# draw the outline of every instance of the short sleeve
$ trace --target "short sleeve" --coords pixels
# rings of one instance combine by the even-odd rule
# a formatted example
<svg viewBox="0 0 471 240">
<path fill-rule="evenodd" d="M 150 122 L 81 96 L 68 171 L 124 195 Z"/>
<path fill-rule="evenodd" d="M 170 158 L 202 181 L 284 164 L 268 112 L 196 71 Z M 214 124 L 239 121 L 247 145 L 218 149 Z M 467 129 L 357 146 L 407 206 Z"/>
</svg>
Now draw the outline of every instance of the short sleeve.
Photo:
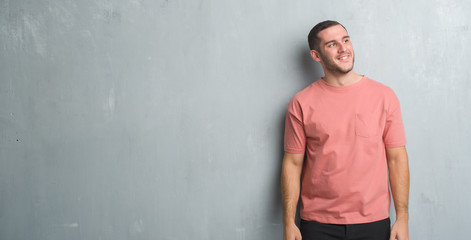
<svg viewBox="0 0 471 240">
<path fill-rule="evenodd" d="M 387 114 L 385 127 L 383 133 L 383 140 L 386 148 L 389 148 L 405 146 L 406 144 L 405 132 L 403 122 L 399 101 L 396 95 L 391 90 L 388 101 L 389 102 L 389 106 L 387 110 Z"/>
<path fill-rule="evenodd" d="M 287 108 L 285 123 L 284 146 L 284 151 L 290 153 L 305 153 L 306 137 L 303 122 L 302 108 L 299 102 L 294 98 L 290 102 Z"/>
</svg>

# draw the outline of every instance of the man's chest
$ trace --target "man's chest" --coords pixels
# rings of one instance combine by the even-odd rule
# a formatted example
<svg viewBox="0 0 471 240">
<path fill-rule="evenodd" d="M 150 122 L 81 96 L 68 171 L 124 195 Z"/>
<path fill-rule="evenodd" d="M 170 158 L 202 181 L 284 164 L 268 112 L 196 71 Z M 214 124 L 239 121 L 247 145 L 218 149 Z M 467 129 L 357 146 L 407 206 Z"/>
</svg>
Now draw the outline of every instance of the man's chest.
<svg viewBox="0 0 471 240">
<path fill-rule="evenodd" d="M 386 115 L 386 111 L 384 101 L 380 98 L 374 98 L 339 99 L 321 98 L 319 100 L 306 103 L 303 106 L 303 122 L 307 138 L 316 139 L 336 138 L 361 137 L 372 137 L 377 136 L 382 133 L 385 125 Z"/>
</svg>

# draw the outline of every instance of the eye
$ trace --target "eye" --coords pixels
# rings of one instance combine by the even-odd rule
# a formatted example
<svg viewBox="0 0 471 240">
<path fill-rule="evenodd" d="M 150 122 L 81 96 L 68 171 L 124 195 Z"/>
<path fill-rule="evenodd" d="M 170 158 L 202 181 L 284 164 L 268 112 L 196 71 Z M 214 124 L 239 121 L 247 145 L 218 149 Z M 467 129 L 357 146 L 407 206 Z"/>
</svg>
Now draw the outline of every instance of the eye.
<svg viewBox="0 0 471 240">
<path fill-rule="evenodd" d="M 334 47 L 335 45 L 335 43 L 331 43 L 327 46 L 330 48 L 330 47 Z"/>
<path fill-rule="evenodd" d="M 348 40 L 350 39 L 345 39 L 344 42 L 345 43 L 351 42 Z"/>
</svg>

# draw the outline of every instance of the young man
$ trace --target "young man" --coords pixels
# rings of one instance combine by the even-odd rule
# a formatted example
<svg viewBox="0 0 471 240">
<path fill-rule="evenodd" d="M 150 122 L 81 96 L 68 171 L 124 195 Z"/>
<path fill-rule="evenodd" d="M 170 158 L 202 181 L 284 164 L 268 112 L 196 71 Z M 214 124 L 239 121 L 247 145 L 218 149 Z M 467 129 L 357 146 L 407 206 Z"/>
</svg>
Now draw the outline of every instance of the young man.
<svg viewBox="0 0 471 240">
<path fill-rule="evenodd" d="M 308 38 L 312 58 L 322 65 L 325 76 L 296 94 L 288 105 L 285 124 L 284 155 L 282 170 L 282 190 L 284 233 L 284 240 L 352 239 L 361 240 L 408 240 L 408 208 L 409 178 L 408 159 L 405 147 L 406 142 L 399 102 L 393 91 L 388 87 L 353 71 L 354 59 L 353 47 L 346 29 L 340 23 L 333 21 L 325 21 L 316 25 L 309 34 Z M 388 177 L 396 211 L 396 221 L 391 229 L 389 219 L 390 197 L 388 185 Z M 300 230 L 295 223 L 296 208 L 301 194 L 301 204 L 300 213 L 301 219 Z"/>
</svg>

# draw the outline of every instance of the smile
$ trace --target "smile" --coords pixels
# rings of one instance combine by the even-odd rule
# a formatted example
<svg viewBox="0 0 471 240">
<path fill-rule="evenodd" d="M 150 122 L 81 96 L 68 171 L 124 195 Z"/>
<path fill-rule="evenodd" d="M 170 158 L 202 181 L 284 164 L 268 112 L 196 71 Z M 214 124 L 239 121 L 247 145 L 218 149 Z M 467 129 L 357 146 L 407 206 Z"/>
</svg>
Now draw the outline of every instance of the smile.
<svg viewBox="0 0 471 240">
<path fill-rule="evenodd" d="M 343 61 L 349 59 L 349 55 L 346 55 L 342 56 L 338 58 L 337 59 L 341 61 Z"/>
</svg>

